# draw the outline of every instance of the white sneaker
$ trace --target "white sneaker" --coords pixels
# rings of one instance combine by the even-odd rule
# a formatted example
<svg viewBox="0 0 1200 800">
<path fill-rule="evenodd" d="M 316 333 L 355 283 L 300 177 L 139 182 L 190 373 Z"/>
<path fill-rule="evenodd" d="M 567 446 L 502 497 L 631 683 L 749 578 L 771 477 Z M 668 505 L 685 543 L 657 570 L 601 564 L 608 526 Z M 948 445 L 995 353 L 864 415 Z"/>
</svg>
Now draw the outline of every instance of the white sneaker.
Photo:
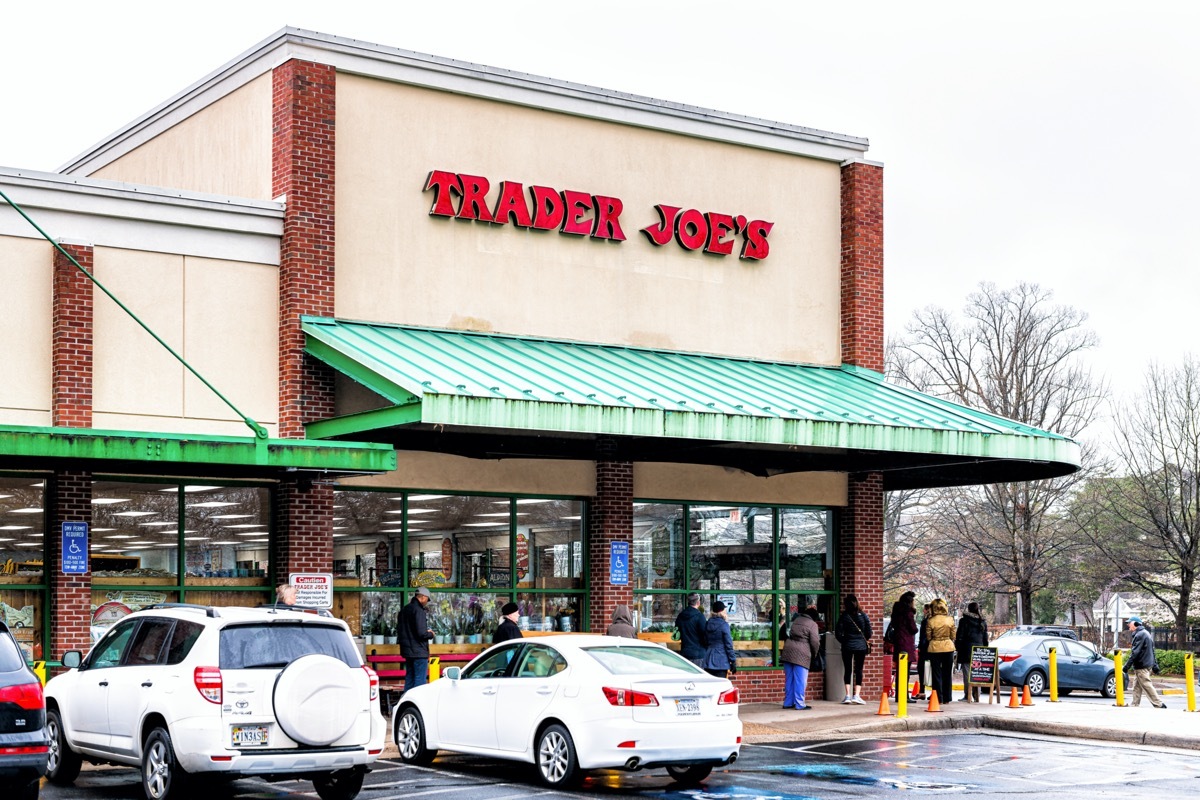
<svg viewBox="0 0 1200 800">
<path fill-rule="evenodd" d="M 860 696 L 856 695 L 851 700 L 854 704 L 865 705 L 865 701 Z"/>
<path fill-rule="evenodd" d="M 843 704 L 850 704 L 853 702 L 852 697 L 848 695 L 844 697 L 844 699 L 840 702 Z"/>
</svg>

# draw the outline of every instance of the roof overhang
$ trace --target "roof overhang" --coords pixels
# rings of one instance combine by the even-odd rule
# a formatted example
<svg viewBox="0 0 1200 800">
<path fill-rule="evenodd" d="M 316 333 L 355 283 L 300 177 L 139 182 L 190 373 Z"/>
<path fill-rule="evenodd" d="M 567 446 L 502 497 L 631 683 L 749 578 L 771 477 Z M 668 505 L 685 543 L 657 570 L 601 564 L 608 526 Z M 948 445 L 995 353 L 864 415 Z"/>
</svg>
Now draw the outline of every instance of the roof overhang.
<svg viewBox="0 0 1200 800">
<path fill-rule="evenodd" d="M 304 317 L 307 352 L 378 394 L 388 403 L 380 408 L 308 424 L 307 435 L 315 439 L 350 437 L 386 442 L 400 449 L 437 451 L 484 458 L 595 458 L 595 440 L 602 436 L 616 443 L 614 457 L 628 460 L 714 464 L 766 475 L 797 471 L 882 472 L 888 489 L 1042 479 L 1071 473 L 1079 469 L 1080 447 L 1073 440 L 885 382 L 880 374 L 852 366 L 826 367 L 572 342 Z"/>
<path fill-rule="evenodd" d="M 178 474 L 257 478 L 279 477 L 284 474 L 301 473 L 333 477 L 339 475 L 390 471 L 396 468 L 396 454 L 390 445 L 376 442 L 323 441 L 163 433 L 149 433 L 58 427 L 2 426 L 0 430 L 0 458 L 8 469 L 57 469 L 68 468 L 110 472 L 145 472 L 150 466 L 157 472 L 174 472 Z"/>
</svg>

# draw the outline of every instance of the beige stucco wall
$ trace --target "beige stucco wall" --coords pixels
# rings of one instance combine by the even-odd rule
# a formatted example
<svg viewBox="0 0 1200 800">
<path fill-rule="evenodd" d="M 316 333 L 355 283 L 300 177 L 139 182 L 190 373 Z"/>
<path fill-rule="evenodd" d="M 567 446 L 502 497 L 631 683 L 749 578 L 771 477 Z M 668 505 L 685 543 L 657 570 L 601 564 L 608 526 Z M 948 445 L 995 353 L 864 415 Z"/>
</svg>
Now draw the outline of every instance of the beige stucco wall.
<svg viewBox="0 0 1200 800">
<path fill-rule="evenodd" d="M 270 266 L 98 247 L 95 254 L 95 274 L 124 304 L 244 413 L 271 429 L 278 417 L 278 271 Z M 95 327 L 93 426 L 102 429 L 207 433 L 242 436 L 250 431 L 234 413 L 116 305 L 97 290 L 94 315 Z"/>
<path fill-rule="evenodd" d="M 811 472 L 781 474 L 766 479 L 738 470 L 720 467 L 688 464 L 638 463 L 634 469 L 634 496 L 641 499 L 793 505 L 846 506 L 847 488 L 846 475 L 839 473 Z"/>
<path fill-rule="evenodd" d="M 840 169 L 837 164 L 510 105 L 340 73 L 337 84 L 337 235 L 336 314 L 346 318 L 534 335 L 824 364 L 839 364 Z M 626 207 L 620 219 L 627 241 L 618 243 L 429 216 L 434 192 L 421 192 L 432 169 L 486 176 L 495 190 L 502 179 L 619 197 Z M 686 251 L 674 243 L 653 247 L 639 229 L 659 222 L 654 206 L 660 203 L 773 221 L 768 259 L 753 262 Z"/>
<path fill-rule="evenodd" d="M 95 173 L 92 177 L 224 195 L 264 200 L 271 200 L 272 114 L 272 76 L 265 74 L 158 135 Z"/>
<path fill-rule="evenodd" d="M 45 426 L 51 423 L 51 354 L 53 299 L 53 247 L 45 241 L 11 237 L 0 237 L 0 316 L 0 376 L 0 424 Z"/>
</svg>

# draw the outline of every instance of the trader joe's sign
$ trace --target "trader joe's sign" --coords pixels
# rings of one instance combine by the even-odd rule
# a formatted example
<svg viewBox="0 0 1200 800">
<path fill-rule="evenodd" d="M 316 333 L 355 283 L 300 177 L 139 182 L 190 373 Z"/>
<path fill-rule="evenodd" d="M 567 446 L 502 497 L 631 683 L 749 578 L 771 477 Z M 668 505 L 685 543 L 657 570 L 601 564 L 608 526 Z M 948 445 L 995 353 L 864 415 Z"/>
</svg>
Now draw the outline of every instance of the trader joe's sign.
<svg viewBox="0 0 1200 800">
<path fill-rule="evenodd" d="M 424 189 L 433 193 L 431 216 L 550 231 L 556 230 L 563 234 L 619 242 L 626 240 L 621 221 L 625 205 L 619 198 L 573 190 L 559 190 L 539 185 L 526 186 L 515 181 L 502 181 L 493 193 L 490 181 L 485 177 L 434 169 L 427 178 Z M 763 260 L 769 255 L 768 237 L 775 223 L 742 215 L 660 204 L 654 207 L 659 219 L 640 230 L 653 245 L 664 246 L 674 241 L 683 249 L 721 256 L 730 255 L 738 246 L 740 259 Z"/>
</svg>

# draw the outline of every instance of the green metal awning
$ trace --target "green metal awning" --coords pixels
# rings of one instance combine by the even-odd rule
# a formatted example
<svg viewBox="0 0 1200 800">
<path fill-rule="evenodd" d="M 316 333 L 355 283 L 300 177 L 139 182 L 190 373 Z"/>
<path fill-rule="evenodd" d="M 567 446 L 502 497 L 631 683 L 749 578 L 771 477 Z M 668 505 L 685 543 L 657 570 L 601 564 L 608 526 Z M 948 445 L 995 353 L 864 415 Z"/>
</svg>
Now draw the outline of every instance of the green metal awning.
<svg viewBox="0 0 1200 800">
<path fill-rule="evenodd" d="M 386 404 L 377 409 L 309 424 L 306 435 L 317 439 L 347 436 L 386 441 L 402 449 L 430 449 L 482 457 L 587 457 L 597 436 L 614 437 L 624 459 L 723 464 L 760 474 L 802 470 L 881 471 L 889 488 L 963 484 L 1051 477 L 1079 469 L 1080 447 L 1073 440 L 885 382 L 880 374 L 853 366 L 826 367 L 574 342 L 305 317 L 306 351 L 379 395 Z"/>
<path fill-rule="evenodd" d="M 64 464 L 96 471 L 145 471 L 151 464 L 157 472 L 168 469 L 187 475 L 203 474 L 254 477 L 277 477 L 281 472 L 348 473 L 391 471 L 396 468 L 396 454 L 389 445 L 377 443 L 345 442 L 99 430 L 82 428 L 3 426 L 0 430 L 0 456 L 7 468 L 61 468 Z"/>
</svg>

